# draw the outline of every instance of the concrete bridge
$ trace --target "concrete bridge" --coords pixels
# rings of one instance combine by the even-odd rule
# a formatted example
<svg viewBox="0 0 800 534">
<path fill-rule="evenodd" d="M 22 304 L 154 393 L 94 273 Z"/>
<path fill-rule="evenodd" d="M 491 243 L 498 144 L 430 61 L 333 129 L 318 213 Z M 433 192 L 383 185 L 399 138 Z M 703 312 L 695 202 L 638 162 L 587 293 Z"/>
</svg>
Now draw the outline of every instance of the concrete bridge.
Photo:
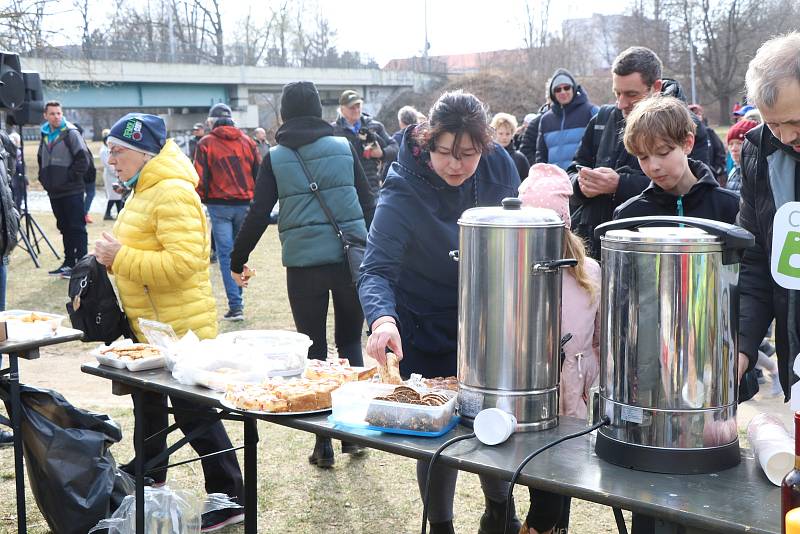
<svg viewBox="0 0 800 534">
<path fill-rule="evenodd" d="M 317 85 L 322 99 L 324 116 L 328 119 L 335 117 L 339 94 L 346 89 L 357 89 L 365 98 L 364 108 L 368 113 L 377 114 L 383 105 L 390 102 L 400 93 L 407 90 L 423 91 L 439 80 L 434 76 L 407 71 L 384 71 L 377 69 L 340 69 L 228 66 L 205 64 L 183 64 L 27 58 L 21 59 L 23 70 L 38 70 L 43 81 L 46 100 L 60 100 L 68 112 L 98 110 L 146 110 L 164 115 L 171 131 L 188 130 L 193 123 L 204 119 L 210 106 L 221 101 L 232 106 L 237 125 L 246 128 L 261 126 L 268 129 L 277 124 L 281 87 L 290 81 L 311 80 Z"/>
</svg>

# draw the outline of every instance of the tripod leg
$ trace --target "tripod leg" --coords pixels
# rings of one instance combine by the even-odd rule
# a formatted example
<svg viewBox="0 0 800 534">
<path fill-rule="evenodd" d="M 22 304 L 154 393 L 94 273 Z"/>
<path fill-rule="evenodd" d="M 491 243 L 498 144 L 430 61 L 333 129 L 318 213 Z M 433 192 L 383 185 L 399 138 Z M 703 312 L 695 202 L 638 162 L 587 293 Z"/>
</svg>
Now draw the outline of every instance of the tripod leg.
<svg viewBox="0 0 800 534">
<path fill-rule="evenodd" d="M 30 241 L 20 226 L 18 231 L 20 239 L 20 243 L 17 245 L 25 249 L 30 256 L 35 265 L 36 269 L 40 267 L 37 254 L 33 249 Z"/>
<path fill-rule="evenodd" d="M 48 238 L 44 232 L 30 213 L 29 212 L 25 215 L 30 221 L 33 225 L 33 232 L 38 249 L 38 243 L 40 239 L 43 239 L 57 259 L 60 259 L 60 257 Z M 35 237 L 36 231 L 40 232 L 39 233 L 39 238 Z"/>
</svg>

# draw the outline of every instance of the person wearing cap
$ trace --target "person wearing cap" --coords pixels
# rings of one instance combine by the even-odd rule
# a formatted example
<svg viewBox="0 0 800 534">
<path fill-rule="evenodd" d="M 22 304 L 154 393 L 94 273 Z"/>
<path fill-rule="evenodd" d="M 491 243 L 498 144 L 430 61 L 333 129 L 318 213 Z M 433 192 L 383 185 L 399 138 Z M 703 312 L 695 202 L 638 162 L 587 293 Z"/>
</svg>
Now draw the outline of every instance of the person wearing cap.
<svg viewBox="0 0 800 534">
<path fill-rule="evenodd" d="M 318 200 L 309 188 L 309 181 L 298 159 L 302 158 L 335 220 L 349 240 L 365 243 L 367 230 L 375 209 L 374 198 L 354 148 L 344 139 L 334 136 L 333 127 L 322 119 L 322 107 L 318 91 L 311 81 L 287 83 L 282 92 L 280 112 L 283 123 L 276 133 L 277 145 L 270 148 L 261 165 L 253 203 L 237 236 L 231 256 L 231 274 L 238 285 L 247 286 L 250 270 L 246 264 L 252 251 L 268 226 L 270 211 L 279 199 L 282 208 L 278 216 L 278 230 L 282 247 L 282 262 L 286 269 L 288 297 L 297 331 L 308 335 L 312 341 L 307 358 L 323 360 L 327 358 L 326 326 L 329 300 L 332 296 L 335 313 L 335 341 L 339 357 L 348 359 L 351 365 L 363 365 L 361 338 L 364 320 L 363 312 L 344 257 L 343 246 Z M 317 437 L 315 448 L 308 462 L 319 467 L 331 467 L 334 463 L 334 452 L 330 438 Z M 351 454 L 363 452 L 360 446 L 342 442 L 342 452 Z"/>
<path fill-rule="evenodd" d="M 730 127 L 725 140 L 733 162 L 733 166 L 729 174 L 725 185 L 726 189 L 733 191 L 739 194 L 741 189 L 741 152 L 746 133 L 758 126 L 757 122 L 745 120 L 740 120 Z"/>
<path fill-rule="evenodd" d="M 119 179 L 135 191 L 116 220 L 111 233 L 104 232 L 95 245 L 94 255 L 114 276 L 121 303 L 137 340 L 146 340 L 138 324 L 139 318 L 168 323 L 179 337 L 191 330 L 201 339 L 215 338 L 217 334 L 216 307 L 210 280 L 208 227 L 196 189 L 198 178 L 191 162 L 172 139 L 167 140 L 164 120 L 154 115 L 130 113 L 113 124 L 108 137 L 109 164 L 113 166 Z M 235 452 L 215 453 L 231 449 L 232 445 L 221 422 L 217 421 L 209 429 L 189 441 L 199 456 L 215 454 L 202 460 L 206 492 L 223 493 L 243 503 L 243 479 Z M 143 431 L 149 438 L 145 443 L 145 461 L 166 450 L 166 433 L 158 433 L 168 427 L 167 396 L 156 393 L 139 393 L 133 401 L 143 403 L 148 415 L 143 424 Z M 171 397 L 175 421 L 186 437 L 208 424 L 204 413 L 196 404 L 178 397 Z M 244 520 L 241 507 L 203 514 L 202 527 L 204 531 Z M 165 483 L 166 469 L 153 474 L 154 483 Z M 132 463 L 120 467 L 131 473 Z M 162 467 L 169 463 L 165 458 Z"/>
<path fill-rule="evenodd" d="M 117 217 L 124 206 L 124 202 L 120 190 L 119 186 L 115 187 L 118 183 L 114 167 L 108 162 L 110 155 L 107 140 L 111 130 L 107 128 L 102 131 L 103 145 L 100 150 L 100 156 L 103 167 L 103 177 L 104 187 L 107 199 L 107 204 L 104 216 L 104 220 L 115 220 L 111 212 L 113 207 L 116 207 Z"/>
<path fill-rule="evenodd" d="M 262 159 L 264 158 L 269 151 L 270 145 L 267 139 L 266 130 L 265 132 L 264 128 L 259 127 L 254 129 L 253 134 L 253 139 L 257 147 Z"/>
<path fill-rule="evenodd" d="M 355 149 L 370 185 L 373 195 L 377 198 L 381 186 L 382 166 L 389 165 L 397 158 L 398 150 L 398 143 L 388 135 L 383 124 L 373 118 L 362 110 L 363 99 L 357 91 L 347 90 L 341 94 L 339 101 L 339 116 L 333 124 L 334 128 L 334 135 L 345 137 Z"/>
<path fill-rule="evenodd" d="M 777 210 L 787 203 L 800 200 L 800 73 L 797 62 L 800 55 L 800 31 L 767 40 L 759 49 L 749 64 L 745 78 L 748 101 L 754 104 L 765 121 L 745 134 L 741 152 L 741 205 L 737 224 L 755 235 L 755 244 L 746 250 L 742 259 L 739 278 L 740 308 L 738 336 L 740 356 L 740 374 L 756 366 L 760 346 L 770 324 L 775 320 L 775 342 L 780 380 L 786 401 L 790 399 L 795 378 L 792 367 L 800 350 L 800 323 L 798 317 L 800 298 L 798 291 L 781 286 L 773 278 L 771 264 L 783 250 L 773 249 L 773 226 Z M 776 232 L 775 236 L 784 245 L 784 237 Z"/>
<path fill-rule="evenodd" d="M 37 155 L 39 171 L 39 181 L 47 193 L 58 228 L 62 235 L 64 251 L 64 260 L 61 266 L 47 274 L 68 279 L 75 264 L 87 253 L 88 239 L 84 209 L 85 179 L 91 165 L 91 156 L 84 140 L 75 126 L 64 119 L 61 104 L 57 101 L 50 101 L 45 104 L 44 116 L 46 121 L 41 127 L 41 139 Z"/>
<path fill-rule="evenodd" d="M 549 110 L 544 113 L 540 119 L 535 160 L 539 163 L 551 163 L 565 169 L 571 164 L 574 155 L 579 145 L 586 126 L 599 108 L 591 103 L 586 92 L 576 81 L 571 73 L 567 69 L 559 68 L 554 73 L 549 82 L 548 87 L 549 94 L 552 104 Z"/>
<path fill-rule="evenodd" d="M 191 132 L 191 136 L 188 141 L 188 156 L 193 163 L 195 159 L 195 154 L 198 142 L 205 136 L 205 124 L 198 122 L 193 125 Z"/>
<path fill-rule="evenodd" d="M 235 321 L 244 321 L 242 290 L 231 277 L 230 256 L 234 240 L 242 225 L 253 197 L 261 157 L 255 142 L 234 124 L 230 107 L 222 103 L 213 106 L 209 112 L 208 124 L 211 128 L 210 134 L 199 141 L 196 149 L 194 165 L 200 179 L 196 190 L 209 213 L 216 252 L 228 303 L 228 309 L 222 320 Z"/>
</svg>

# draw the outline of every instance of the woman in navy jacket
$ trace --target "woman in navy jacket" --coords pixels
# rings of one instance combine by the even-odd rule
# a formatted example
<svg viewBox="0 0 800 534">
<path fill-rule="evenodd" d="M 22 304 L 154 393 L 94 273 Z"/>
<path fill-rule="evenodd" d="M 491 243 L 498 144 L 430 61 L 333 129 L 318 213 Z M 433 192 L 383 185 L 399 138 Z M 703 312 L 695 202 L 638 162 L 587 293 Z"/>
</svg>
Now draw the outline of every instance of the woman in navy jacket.
<svg viewBox="0 0 800 534">
<path fill-rule="evenodd" d="M 405 129 L 398 159 L 389 170 L 370 230 L 359 282 L 359 295 L 371 333 L 367 347 L 368 354 L 382 362 L 387 348 L 399 355 L 401 374 L 419 373 L 426 377 L 456 375 L 458 288 L 457 266 L 448 253 L 459 248 L 457 220 L 466 209 L 478 206 L 497 206 L 504 197 L 517 196 L 519 177 L 513 162 L 506 152 L 492 141 L 484 105 L 473 95 L 457 91 L 443 94 L 431 108 L 428 122 Z M 432 534 L 453 532 L 452 510 L 457 470 L 439 465 L 431 478 L 429 513 Z M 486 534 L 504 532 L 507 482 L 483 476 L 481 480 L 487 504 L 479 532 Z M 417 463 L 417 476 L 422 490 L 429 465 L 426 460 Z M 521 525 L 514 516 L 510 532 L 517 532 Z"/>
</svg>

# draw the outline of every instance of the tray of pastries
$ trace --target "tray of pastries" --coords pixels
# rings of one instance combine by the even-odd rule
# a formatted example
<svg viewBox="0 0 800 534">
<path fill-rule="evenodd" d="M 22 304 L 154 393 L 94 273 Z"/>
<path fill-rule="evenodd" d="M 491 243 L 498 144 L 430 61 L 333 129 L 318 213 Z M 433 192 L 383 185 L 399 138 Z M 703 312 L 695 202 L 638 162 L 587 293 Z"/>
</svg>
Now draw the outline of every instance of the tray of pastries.
<svg viewBox="0 0 800 534">
<path fill-rule="evenodd" d="M 128 342 L 99 347 L 92 352 L 100 364 L 110 366 L 119 369 L 127 369 L 130 371 L 140 371 L 153 369 L 163 367 L 165 363 L 165 354 L 163 349 L 154 345 L 142 343 L 132 343 Z"/>
<path fill-rule="evenodd" d="M 357 367 L 351 366 L 348 359 L 332 359 L 322 360 L 310 359 L 307 363 L 302 377 L 314 380 L 321 379 L 330 379 L 337 380 L 341 383 L 367 380 L 376 375 L 378 371 L 378 367 Z"/>
<path fill-rule="evenodd" d="M 323 379 L 294 378 L 286 380 L 274 377 L 259 384 L 244 384 L 229 387 L 221 403 L 226 407 L 260 414 L 281 415 L 295 415 L 326 412 L 331 409 L 331 393 L 341 385 L 340 381 L 328 378 Z"/>
<path fill-rule="evenodd" d="M 0 321 L 6 322 L 7 334 L 8 340 L 16 341 L 20 341 L 53 337 L 63 322 L 64 316 L 60 315 L 36 311 L 18 310 L 7 310 L 0 313 Z"/>
</svg>

